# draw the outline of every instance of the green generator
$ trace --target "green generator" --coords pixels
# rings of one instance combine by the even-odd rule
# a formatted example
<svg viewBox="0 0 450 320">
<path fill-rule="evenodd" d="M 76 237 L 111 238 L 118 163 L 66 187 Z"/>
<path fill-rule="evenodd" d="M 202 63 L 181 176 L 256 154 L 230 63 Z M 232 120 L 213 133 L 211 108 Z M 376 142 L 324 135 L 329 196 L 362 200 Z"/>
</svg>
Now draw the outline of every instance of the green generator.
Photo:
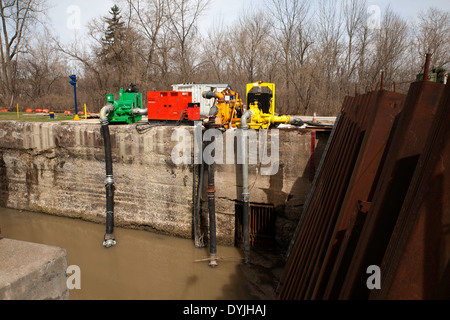
<svg viewBox="0 0 450 320">
<path fill-rule="evenodd" d="M 446 84 L 448 76 L 448 74 L 444 68 L 443 67 L 439 67 L 434 69 L 429 73 L 428 80 L 432 82 L 436 82 Z M 418 74 L 416 80 L 419 81 L 423 80 L 423 73 L 419 73 L 421 74 Z"/>
<path fill-rule="evenodd" d="M 130 124 L 138 122 L 142 120 L 142 116 L 146 110 L 142 109 L 142 93 L 137 92 L 136 87 L 132 87 L 126 91 L 122 88 L 120 89 L 119 94 L 119 100 L 114 100 L 114 94 L 107 94 L 106 96 L 107 102 L 113 104 L 115 110 L 107 115 L 109 123 L 125 123 Z"/>
</svg>

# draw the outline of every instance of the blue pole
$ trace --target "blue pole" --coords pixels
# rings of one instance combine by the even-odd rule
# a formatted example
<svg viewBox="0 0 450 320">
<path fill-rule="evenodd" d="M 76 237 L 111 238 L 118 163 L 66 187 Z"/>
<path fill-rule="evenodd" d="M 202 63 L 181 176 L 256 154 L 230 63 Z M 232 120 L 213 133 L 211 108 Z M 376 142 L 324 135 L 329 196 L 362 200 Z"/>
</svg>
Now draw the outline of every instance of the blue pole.
<svg viewBox="0 0 450 320">
<path fill-rule="evenodd" d="M 78 114 L 77 105 L 77 101 L 76 84 L 77 80 L 76 79 L 76 75 L 70 75 L 69 77 L 72 81 L 68 82 L 72 85 L 73 85 L 74 89 L 75 107 L 75 112 L 76 116 Z"/>
<path fill-rule="evenodd" d="M 74 89 L 75 105 L 75 114 L 78 114 L 77 107 L 77 95 L 76 84 L 74 85 Z"/>
</svg>

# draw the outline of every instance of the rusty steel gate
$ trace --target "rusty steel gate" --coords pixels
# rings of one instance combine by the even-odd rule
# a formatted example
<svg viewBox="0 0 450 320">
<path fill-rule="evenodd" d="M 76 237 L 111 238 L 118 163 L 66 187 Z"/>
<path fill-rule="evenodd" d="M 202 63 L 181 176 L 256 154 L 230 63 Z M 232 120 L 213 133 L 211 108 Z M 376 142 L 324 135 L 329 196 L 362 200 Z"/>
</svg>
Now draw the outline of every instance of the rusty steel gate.
<svg viewBox="0 0 450 320">
<path fill-rule="evenodd" d="M 276 242 L 275 238 L 276 234 L 276 213 L 273 205 L 267 204 L 259 204 L 251 203 L 249 213 L 249 224 L 250 244 L 252 247 L 259 246 L 269 247 L 274 246 Z M 235 205 L 235 246 L 239 247 L 243 244 L 242 229 L 242 203 L 238 201 Z"/>
</svg>

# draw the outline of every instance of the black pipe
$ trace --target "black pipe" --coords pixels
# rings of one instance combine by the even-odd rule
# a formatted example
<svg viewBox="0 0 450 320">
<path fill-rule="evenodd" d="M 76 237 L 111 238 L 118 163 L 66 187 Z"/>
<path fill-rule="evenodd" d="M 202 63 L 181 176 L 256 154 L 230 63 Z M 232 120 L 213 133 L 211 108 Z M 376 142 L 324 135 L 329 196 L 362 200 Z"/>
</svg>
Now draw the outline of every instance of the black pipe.
<svg viewBox="0 0 450 320">
<path fill-rule="evenodd" d="M 112 163 L 111 142 L 110 135 L 109 126 L 107 122 L 102 122 L 101 130 L 104 141 L 105 157 L 106 179 L 105 178 L 106 198 L 106 232 L 104 238 L 103 246 L 108 248 L 116 244 L 116 243 L 113 231 L 114 231 L 114 187 L 113 170 Z"/>
<path fill-rule="evenodd" d="M 247 265 L 248 264 L 250 259 L 249 257 L 250 251 L 249 230 L 249 209 L 250 205 L 248 199 L 244 201 L 243 202 L 243 209 L 242 224 L 243 228 L 244 244 L 244 261 Z"/>
<path fill-rule="evenodd" d="M 215 185 L 215 166 L 214 162 L 208 166 L 208 187 L 207 191 L 208 197 L 209 222 L 210 236 L 210 258 L 209 267 L 216 267 L 217 265 L 216 233 L 216 226 L 215 203 L 215 192 L 216 194 Z M 212 107 L 210 113 L 209 120 L 207 124 L 207 128 L 215 128 L 215 117 L 214 112 Z M 215 139 L 214 137 L 208 145 L 212 145 L 212 152 L 211 156 L 214 157 L 215 153 L 214 147 Z"/>
<path fill-rule="evenodd" d="M 197 195 L 194 212 L 194 231 L 195 247 L 198 248 L 203 248 L 204 244 L 200 241 L 199 232 L 199 216 L 201 200 L 202 192 L 203 188 L 204 170 L 204 162 L 201 156 L 202 162 L 200 168 L 199 184 L 198 186 Z M 203 142 L 200 149 L 200 153 L 204 152 L 203 151 Z"/>
<path fill-rule="evenodd" d="M 253 113 L 251 110 L 247 110 L 241 118 L 242 140 L 242 153 L 243 157 L 242 172 L 242 199 L 243 203 L 242 230 L 244 238 L 244 261 L 247 265 L 250 261 L 250 255 L 249 214 L 250 201 L 248 178 L 248 149 L 249 151 L 248 142 L 248 123 L 251 119 Z"/>
<path fill-rule="evenodd" d="M 209 165 L 208 176 L 208 191 L 207 189 L 208 197 L 209 220 L 210 236 L 210 258 L 209 267 L 217 267 L 217 260 L 216 237 L 216 226 L 215 203 L 215 180 L 214 173 L 215 167 L 214 163 Z"/>
<path fill-rule="evenodd" d="M 202 93 L 202 97 L 206 99 L 212 99 L 216 98 L 216 92 L 212 91 L 205 91 Z"/>
</svg>

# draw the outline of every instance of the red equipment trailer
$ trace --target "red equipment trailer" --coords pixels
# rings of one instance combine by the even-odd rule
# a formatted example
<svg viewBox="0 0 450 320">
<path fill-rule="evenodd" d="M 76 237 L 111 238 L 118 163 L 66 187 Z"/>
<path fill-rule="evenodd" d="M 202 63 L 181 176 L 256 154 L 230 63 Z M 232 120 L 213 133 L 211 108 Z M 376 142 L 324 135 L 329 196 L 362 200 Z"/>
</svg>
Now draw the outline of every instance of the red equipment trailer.
<svg viewBox="0 0 450 320">
<path fill-rule="evenodd" d="M 200 107 L 198 103 L 192 103 L 192 92 L 161 91 L 148 91 L 147 95 L 148 121 L 156 120 L 161 121 L 195 121 L 200 120 Z"/>
</svg>

